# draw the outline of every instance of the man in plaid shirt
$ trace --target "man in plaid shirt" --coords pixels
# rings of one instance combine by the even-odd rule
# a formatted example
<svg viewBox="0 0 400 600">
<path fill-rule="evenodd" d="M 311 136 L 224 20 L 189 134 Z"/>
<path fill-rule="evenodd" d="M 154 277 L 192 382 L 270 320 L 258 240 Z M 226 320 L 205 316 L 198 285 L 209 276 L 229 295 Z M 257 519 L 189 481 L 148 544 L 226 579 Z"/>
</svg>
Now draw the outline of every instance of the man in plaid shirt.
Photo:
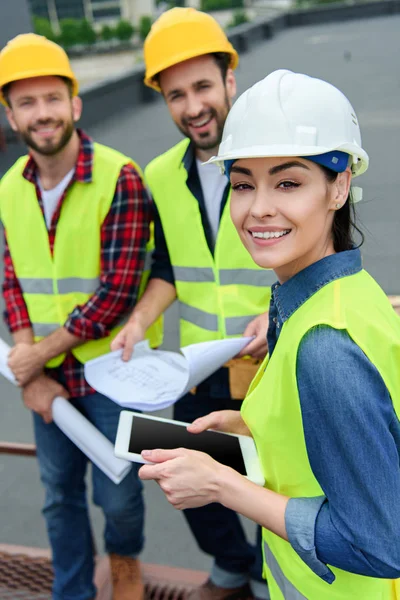
<svg viewBox="0 0 400 600">
<path fill-rule="evenodd" d="M 52 402 L 56 396 L 64 396 L 109 439 L 114 442 L 121 409 L 111 400 L 92 389 L 85 380 L 83 361 L 108 350 L 109 341 L 101 347 L 95 346 L 109 335 L 135 304 L 142 275 L 149 233 L 151 202 L 138 172 L 130 160 L 108 148 L 95 144 L 84 132 L 74 127 L 81 114 L 81 102 L 77 95 L 77 83 L 64 51 L 57 45 L 31 33 L 11 40 L 0 54 L 0 99 L 5 105 L 10 125 L 25 139 L 30 157 L 20 159 L 5 176 L 0 187 L 0 205 L 5 234 L 3 297 L 5 302 L 5 318 L 15 343 L 9 357 L 9 365 L 22 389 L 24 403 L 33 413 L 38 460 L 46 495 L 44 511 L 52 550 L 55 576 L 53 600 L 89 600 L 95 597 L 96 591 L 93 582 L 93 547 L 84 482 L 87 458 L 52 422 Z M 113 483 L 96 467 L 92 466 L 94 502 L 102 508 L 105 518 L 105 546 L 111 558 L 114 600 L 139 600 L 144 597 L 138 557 L 142 549 L 144 511 L 141 486 L 135 466 L 118 486 Z M 86 289 L 93 278 L 84 278 L 91 257 L 98 268 L 93 289 Z M 68 297 L 80 299 L 62 316 L 61 303 Z M 48 257 L 49 273 L 45 272 L 44 261 L 34 262 L 37 251 Z M 71 287 L 63 297 L 61 289 L 51 292 L 60 284 Z M 28 242 L 30 251 L 21 256 L 20 247 Z M 51 315 L 53 304 L 58 307 L 57 323 Z M 105 184 L 113 191 L 107 199 L 104 189 Z M 61 278 L 66 270 L 75 276 Z M 50 291 L 43 291 L 50 280 Z"/>
</svg>

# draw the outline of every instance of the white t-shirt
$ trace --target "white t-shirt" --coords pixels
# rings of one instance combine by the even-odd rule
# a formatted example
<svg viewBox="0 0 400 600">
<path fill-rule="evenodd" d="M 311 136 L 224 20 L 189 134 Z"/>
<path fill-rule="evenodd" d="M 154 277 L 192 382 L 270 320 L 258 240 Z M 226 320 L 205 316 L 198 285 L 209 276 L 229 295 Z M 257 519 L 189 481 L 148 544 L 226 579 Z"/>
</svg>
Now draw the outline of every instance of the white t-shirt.
<svg viewBox="0 0 400 600">
<path fill-rule="evenodd" d="M 214 244 L 216 240 L 219 226 L 221 203 L 225 189 L 228 183 L 228 181 L 225 174 L 222 174 L 218 166 L 214 164 L 203 164 L 200 160 L 196 159 L 197 167 L 203 194 L 206 209 L 213 236 Z"/>
<path fill-rule="evenodd" d="M 52 218 L 56 210 L 59 201 L 66 188 L 70 182 L 74 173 L 75 167 L 68 172 L 65 176 L 57 185 L 57 186 L 50 190 L 43 189 L 39 176 L 37 179 L 38 185 L 40 189 L 43 205 L 46 224 L 48 231 L 51 226 Z"/>
</svg>

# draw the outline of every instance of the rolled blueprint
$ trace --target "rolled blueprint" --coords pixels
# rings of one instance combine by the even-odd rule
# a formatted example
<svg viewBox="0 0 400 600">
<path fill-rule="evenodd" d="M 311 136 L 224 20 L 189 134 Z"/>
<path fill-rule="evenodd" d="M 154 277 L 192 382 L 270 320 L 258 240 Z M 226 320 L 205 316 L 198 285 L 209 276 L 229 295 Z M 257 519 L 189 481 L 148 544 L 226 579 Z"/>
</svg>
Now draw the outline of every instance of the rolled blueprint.
<svg viewBox="0 0 400 600">
<path fill-rule="evenodd" d="M 54 401 L 52 407 L 53 418 L 54 422 L 73 443 L 103 472 L 116 484 L 119 484 L 125 477 L 132 467 L 132 463 L 128 461 L 118 458 L 114 454 L 114 448 L 112 443 L 67 400 L 61 397 L 57 397 Z M 13 384 L 17 385 L 14 375 L 7 365 L 7 358 L 11 347 L 4 340 L 0 339 L 0 373 Z"/>
</svg>

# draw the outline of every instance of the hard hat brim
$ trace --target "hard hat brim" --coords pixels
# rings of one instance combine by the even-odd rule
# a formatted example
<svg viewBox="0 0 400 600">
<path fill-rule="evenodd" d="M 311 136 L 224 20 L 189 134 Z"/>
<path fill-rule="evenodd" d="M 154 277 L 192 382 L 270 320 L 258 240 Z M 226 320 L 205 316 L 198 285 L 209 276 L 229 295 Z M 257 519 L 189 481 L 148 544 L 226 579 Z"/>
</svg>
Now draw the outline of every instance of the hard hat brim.
<svg viewBox="0 0 400 600">
<path fill-rule="evenodd" d="M 249 147 L 217 155 L 208 160 L 206 164 L 215 164 L 221 168 L 224 168 L 224 162 L 228 161 L 251 158 L 288 157 L 302 157 L 313 156 L 339 150 L 347 153 L 353 157 L 352 170 L 353 176 L 359 176 L 367 170 L 369 163 L 369 158 L 367 153 L 360 147 L 350 144 L 345 143 L 334 148 L 311 146 L 307 147 L 303 146 L 285 145 L 280 146 L 276 145 L 270 147 L 266 146 L 259 146 Z"/>
<path fill-rule="evenodd" d="M 235 70 L 239 62 L 239 58 L 238 54 L 234 48 L 230 50 L 221 50 L 221 46 L 211 47 L 205 49 L 201 49 L 197 52 L 190 49 L 186 50 L 179 55 L 172 57 L 160 64 L 157 72 L 147 72 L 144 81 L 145 85 L 152 88 L 158 92 L 162 92 L 160 86 L 155 78 L 163 71 L 171 67 L 191 59 L 210 54 L 223 52 L 230 55 L 230 61 L 229 68 Z"/>
<path fill-rule="evenodd" d="M 70 80 L 72 84 L 72 97 L 77 96 L 79 92 L 79 84 L 77 80 L 69 75 L 61 73 L 56 73 L 52 70 L 41 69 L 40 74 L 34 74 L 30 71 L 23 71 L 19 72 L 15 79 L 8 81 L 0 81 L 0 101 L 4 106 L 8 106 L 6 101 L 2 93 L 2 88 L 6 85 L 10 84 L 17 81 L 28 79 L 33 79 L 39 77 L 64 77 Z"/>
</svg>

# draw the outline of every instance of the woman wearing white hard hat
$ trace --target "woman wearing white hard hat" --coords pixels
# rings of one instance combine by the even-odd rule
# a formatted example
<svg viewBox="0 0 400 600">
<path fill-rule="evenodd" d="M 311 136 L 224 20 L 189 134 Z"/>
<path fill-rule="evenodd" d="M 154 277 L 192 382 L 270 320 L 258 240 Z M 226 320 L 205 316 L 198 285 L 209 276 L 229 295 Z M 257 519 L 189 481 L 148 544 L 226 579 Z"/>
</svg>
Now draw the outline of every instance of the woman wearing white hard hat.
<svg viewBox="0 0 400 600">
<path fill-rule="evenodd" d="M 263 489 L 204 454 L 186 450 L 156 450 L 145 454 L 145 459 L 158 464 L 141 467 L 142 479 L 156 479 L 175 508 L 188 508 L 217 501 L 262 525 L 265 568 L 272 600 L 384 600 L 395 598 L 400 571 L 400 321 L 379 285 L 362 269 L 360 253 L 353 235 L 358 232 L 352 220 L 354 199 L 360 199 L 360 189 L 350 191 L 351 179 L 367 170 L 369 158 L 362 147 L 357 117 L 345 95 L 327 82 L 280 69 L 253 86 L 237 100 L 227 119 L 217 161 L 225 168 L 232 184 L 231 215 L 243 243 L 259 267 L 273 268 L 279 281 L 273 286 L 268 337 L 269 354 L 252 384 L 239 416 L 231 411 L 216 412 L 193 423 L 188 429 L 195 433 L 208 428 L 251 435 L 256 443 L 266 482 Z"/>
</svg>

